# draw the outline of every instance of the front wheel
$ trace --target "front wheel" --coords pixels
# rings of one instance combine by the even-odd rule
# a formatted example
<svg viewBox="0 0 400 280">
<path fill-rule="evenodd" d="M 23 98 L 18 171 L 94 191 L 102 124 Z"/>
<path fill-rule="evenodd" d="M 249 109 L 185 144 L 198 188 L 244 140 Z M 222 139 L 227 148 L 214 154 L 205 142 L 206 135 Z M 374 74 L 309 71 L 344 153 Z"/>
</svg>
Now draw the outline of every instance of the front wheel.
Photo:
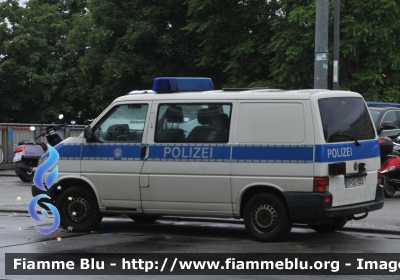
<svg viewBox="0 0 400 280">
<path fill-rule="evenodd" d="M 30 171 L 26 169 L 20 168 L 19 172 L 17 174 L 20 179 L 24 182 L 31 182 L 33 180 L 34 176 L 34 171 Z"/>
<path fill-rule="evenodd" d="M 244 220 L 245 226 L 251 237 L 258 241 L 277 241 L 283 239 L 290 231 L 292 227 L 292 222 L 283 201 L 275 195 L 267 193 L 261 193 L 252 197 L 246 204 L 244 211 Z"/>
<path fill-rule="evenodd" d="M 62 193 L 58 198 L 56 202 L 56 206 L 59 211 L 61 220 L 60 222 L 61 226 L 69 231 L 78 232 L 85 231 L 89 231 L 95 229 L 102 219 L 102 215 L 100 212 L 95 195 L 88 190 L 80 187 L 71 187 Z"/>
<path fill-rule="evenodd" d="M 320 233 L 329 233 L 334 232 L 344 227 L 344 226 L 347 222 L 347 221 L 346 217 L 339 217 L 341 218 L 336 218 L 333 223 L 325 224 L 309 224 L 309 227 L 316 231 Z"/>
<path fill-rule="evenodd" d="M 387 198 L 392 198 L 395 193 L 395 187 L 393 185 L 388 183 L 387 180 L 390 178 L 386 177 L 384 180 L 383 185 L 384 183 L 384 196 Z"/>
</svg>

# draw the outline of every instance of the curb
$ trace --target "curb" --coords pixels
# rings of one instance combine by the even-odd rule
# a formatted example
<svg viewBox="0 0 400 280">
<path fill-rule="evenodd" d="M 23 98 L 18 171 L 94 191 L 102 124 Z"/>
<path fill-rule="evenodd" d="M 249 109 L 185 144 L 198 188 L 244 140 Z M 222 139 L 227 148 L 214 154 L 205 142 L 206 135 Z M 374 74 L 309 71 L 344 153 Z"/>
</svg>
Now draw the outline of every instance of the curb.
<svg viewBox="0 0 400 280">
<path fill-rule="evenodd" d="M 0 171 L 5 170 L 14 170 L 15 168 L 15 163 L 6 163 L 2 162 L 4 163 L 0 164 Z"/>
<path fill-rule="evenodd" d="M 188 221 L 209 222 L 229 223 L 232 224 L 244 224 L 242 220 L 236 220 L 238 219 L 232 220 L 225 219 L 211 218 L 200 218 L 178 217 L 173 217 L 167 216 L 159 219 L 162 220 L 183 221 Z M 356 232 L 374 233 L 385 234 L 389 234 L 400 235 L 400 229 L 399 227 L 399 231 L 393 230 L 388 230 L 367 228 L 351 227 L 345 227 L 337 231 Z M 293 227 L 300 228 L 310 228 L 306 225 L 302 224 L 294 224 Z"/>
</svg>

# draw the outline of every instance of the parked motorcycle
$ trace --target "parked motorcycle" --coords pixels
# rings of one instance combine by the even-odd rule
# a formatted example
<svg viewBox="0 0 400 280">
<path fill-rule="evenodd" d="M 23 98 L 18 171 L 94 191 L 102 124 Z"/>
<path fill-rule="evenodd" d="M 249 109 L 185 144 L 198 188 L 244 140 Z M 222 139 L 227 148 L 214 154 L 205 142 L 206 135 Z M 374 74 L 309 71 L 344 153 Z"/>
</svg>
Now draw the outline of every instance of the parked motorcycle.
<svg viewBox="0 0 400 280">
<path fill-rule="evenodd" d="M 384 186 L 384 194 L 386 198 L 390 198 L 394 195 L 396 191 L 400 191 L 400 144 L 394 142 L 389 138 L 385 137 L 381 137 L 379 140 L 381 155 L 381 169 L 382 183 Z M 397 141 L 400 141 L 400 138 L 397 138 Z"/>
<path fill-rule="evenodd" d="M 14 148 L 14 157 L 12 161 L 16 163 L 15 168 L 15 172 L 20 179 L 25 182 L 29 182 L 33 180 L 34 173 L 38 165 L 38 161 L 47 150 L 47 146 L 44 142 L 36 141 L 39 137 L 46 137 L 49 145 L 54 146 L 63 141 L 63 138 L 58 134 L 57 130 L 66 125 L 64 124 L 60 125 L 51 125 L 46 127 L 45 131 L 41 132 L 39 136 L 34 140 L 24 140 L 19 142 L 17 147 Z M 34 132 L 35 127 L 29 128 Z M 62 120 L 62 114 L 58 117 Z"/>
</svg>

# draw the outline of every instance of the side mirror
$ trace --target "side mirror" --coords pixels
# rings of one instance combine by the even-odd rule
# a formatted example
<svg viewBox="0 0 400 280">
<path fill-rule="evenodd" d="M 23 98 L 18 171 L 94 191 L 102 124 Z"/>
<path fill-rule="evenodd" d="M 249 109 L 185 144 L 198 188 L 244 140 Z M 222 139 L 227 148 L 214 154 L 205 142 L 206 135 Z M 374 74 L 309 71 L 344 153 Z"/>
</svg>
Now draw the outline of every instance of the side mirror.
<svg viewBox="0 0 400 280">
<path fill-rule="evenodd" d="M 84 138 L 90 142 L 92 142 L 96 140 L 94 136 L 90 126 L 88 126 L 84 128 Z"/>
<path fill-rule="evenodd" d="M 382 130 L 389 130 L 396 129 L 396 127 L 393 122 L 388 121 L 383 123 L 382 124 L 379 129 Z"/>
</svg>

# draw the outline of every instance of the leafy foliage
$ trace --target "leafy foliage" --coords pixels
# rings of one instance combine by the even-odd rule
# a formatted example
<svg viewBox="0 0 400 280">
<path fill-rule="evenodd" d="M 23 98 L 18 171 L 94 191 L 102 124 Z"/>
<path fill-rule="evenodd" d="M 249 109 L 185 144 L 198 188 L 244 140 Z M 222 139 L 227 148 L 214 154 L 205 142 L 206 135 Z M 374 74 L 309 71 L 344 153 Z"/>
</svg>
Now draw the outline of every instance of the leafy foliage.
<svg viewBox="0 0 400 280">
<path fill-rule="evenodd" d="M 230 87 L 264 86 L 287 89 L 313 88 L 315 29 L 315 0 L 163 0 L 122 0 L 114 1 L 92 0 L 29 0 L 23 8 L 16 0 L 7 0 L 0 3 L 0 122 L 52 122 L 59 113 L 63 113 L 68 121 L 76 118 L 79 111 L 86 112 L 85 118 L 95 117 L 115 98 L 135 89 L 149 89 L 155 76 L 203 76 L 212 77 L 217 88 Z M 341 21 L 339 75 L 340 89 L 361 92 L 367 100 L 400 102 L 400 45 L 399 38 L 400 18 L 398 1 L 386 0 L 369 1 L 365 0 L 341 0 Z M 333 54 L 333 1 L 330 1 L 329 54 Z M 332 70 L 332 56 L 328 58 Z M 329 71 L 329 82 L 333 78 Z"/>
</svg>

